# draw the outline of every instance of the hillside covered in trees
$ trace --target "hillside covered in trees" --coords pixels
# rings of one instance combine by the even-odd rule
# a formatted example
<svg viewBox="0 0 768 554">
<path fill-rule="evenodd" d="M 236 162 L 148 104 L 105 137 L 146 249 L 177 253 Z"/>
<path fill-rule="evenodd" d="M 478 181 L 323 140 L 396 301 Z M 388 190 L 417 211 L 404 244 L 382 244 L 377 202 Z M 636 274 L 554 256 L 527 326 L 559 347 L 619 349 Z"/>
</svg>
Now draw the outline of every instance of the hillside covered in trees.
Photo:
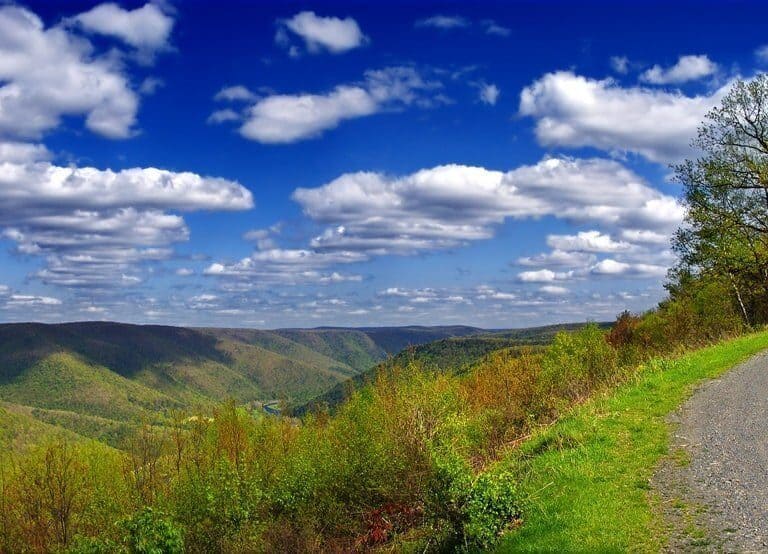
<svg viewBox="0 0 768 554">
<path fill-rule="evenodd" d="M 403 348 L 432 340 L 484 332 L 472 327 L 426 327 L 351 329 L 344 328 L 261 330 L 237 329 L 197 329 L 160 326 L 142 326 L 105 322 L 87 322 L 67 324 L 0 324 L 0 399 L 11 412 L 28 414 L 40 422 L 61 427 L 117 446 L 139 421 L 163 424 L 172 412 L 183 410 L 192 412 L 209 411 L 222 402 L 230 400 L 240 405 L 285 404 L 304 402 L 369 369 Z"/>
</svg>

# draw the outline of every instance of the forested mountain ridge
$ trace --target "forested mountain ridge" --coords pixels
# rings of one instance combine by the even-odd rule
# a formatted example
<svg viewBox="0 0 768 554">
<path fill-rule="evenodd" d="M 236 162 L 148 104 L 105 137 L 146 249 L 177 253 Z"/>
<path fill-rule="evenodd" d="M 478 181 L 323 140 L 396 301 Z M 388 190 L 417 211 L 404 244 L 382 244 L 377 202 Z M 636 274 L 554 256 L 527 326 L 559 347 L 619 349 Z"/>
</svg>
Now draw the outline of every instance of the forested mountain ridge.
<svg viewBox="0 0 768 554">
<path fill-rule="evenodd" d="M 398 348 L 440 338 L 482 333 L 481 329 L 469 327 L 424 327 L 359 329 L 337 328 L 267 330 L 191 328 L 106 322 L 80 322 L 63 324 L 15 323 L 0 325 L 0 399 L 10 411 L 117 445 L 130 429 L 130 423 L 139 420 L 161 423 L 174 411 L 205 411 L 226 399 L 244 403 L 280 400 L 291 403 L 305 402 L 379 363 Z"/>
<path fill-rule="evenodd" d="M 504 330 L 492 330 L 482 333 L 471 333 L 442 338 L 419 344 L 414 343 L 403 348 L 396 354 L 365 371 L 361 371 L 345 381 L 340 383 L 306 403 L 300 403 L 292 407 L 291 412 L 295 415 L 303 415 L 314 410 L 323 409 L 333 409 L 346 400 L 351 392 L 373 381 L 378 373 L 392 367 L 407 368 L 411 363 L 422 369 L 451 373 L 460 373 L 468 370 L 492 352 L 529 347 L 536 349 L 549 343 L 558 332 L 579 330 L 585 323 L 567 323 L 527 328 Z M 432 328 L 423 328 L 425 334 L 434 334 Z M 611 323 L 598 323 L 601 328 L 609 328 Z M 459 326 L 454 330 L 474 329 Z M 381 334 L 387 335 L 390 331 L 382 330 Z"/>
</svg>

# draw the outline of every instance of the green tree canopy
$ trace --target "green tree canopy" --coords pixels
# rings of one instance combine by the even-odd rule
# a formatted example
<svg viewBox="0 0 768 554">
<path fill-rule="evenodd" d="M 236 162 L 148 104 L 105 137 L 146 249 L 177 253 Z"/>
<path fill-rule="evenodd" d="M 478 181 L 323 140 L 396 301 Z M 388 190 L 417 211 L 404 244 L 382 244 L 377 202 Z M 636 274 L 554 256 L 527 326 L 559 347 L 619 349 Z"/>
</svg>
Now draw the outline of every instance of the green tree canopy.
<svg viewBox="0 0 768 554">
<path fill-rule="evenodd" d="M 701 153 L 696 160 L 688 160 L 675 167 L 676 178 L 685 188 L 684 202 L 687 209 L 686 220 L 675 236 L 673 246 L 681 261 L 672 272 L 671 294 L 693 276 L 719 279 L 728 283 L 741 312 L 748 324 L 768 321 L 768 76 L 762 74 L 748 81 L 738 80 L 718 107 L 709 112 L 692 145 Z"/>
</svg>

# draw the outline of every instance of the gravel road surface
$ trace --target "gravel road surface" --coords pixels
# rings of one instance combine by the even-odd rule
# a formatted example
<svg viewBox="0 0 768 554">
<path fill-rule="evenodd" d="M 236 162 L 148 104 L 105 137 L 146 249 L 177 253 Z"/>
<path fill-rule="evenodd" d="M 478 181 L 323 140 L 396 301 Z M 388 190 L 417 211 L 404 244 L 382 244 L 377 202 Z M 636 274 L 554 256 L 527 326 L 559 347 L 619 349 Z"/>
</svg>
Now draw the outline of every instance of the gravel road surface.
<svg viewBox="0 0 768 554">
<path fill-rule="evenodd" d="M 738 366 L 718 379 L 704 383 L 671 419 L 677 425 L 674 432 L 672 461 L 662 465 L 655 484 L 666 504 L 665 513 L 671 516 L 673 531 L 669 550 L 676 552 L 768 552 L 768 353 L 763 353 Z"/>
</svg>

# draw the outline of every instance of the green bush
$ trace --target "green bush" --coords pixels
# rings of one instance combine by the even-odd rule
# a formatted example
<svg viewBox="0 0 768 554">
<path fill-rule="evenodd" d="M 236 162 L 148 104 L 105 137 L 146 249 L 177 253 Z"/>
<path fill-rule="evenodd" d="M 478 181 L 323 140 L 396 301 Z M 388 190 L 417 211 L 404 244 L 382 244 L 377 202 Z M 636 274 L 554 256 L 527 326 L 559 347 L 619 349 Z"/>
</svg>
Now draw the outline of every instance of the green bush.
<svg viewBox="0 0 768 554">
<path fill-rule="evenodd" d="M 472 470 L 466 460 L 450 450 L 433 451 L 433 472 L 428 485 L 426 500 L 426 509 L 428 518 L 432 521 L 434 526 L 440 527 L 447 523 L 450 533 L 455 537 L 460 537 L 463 533 L 463 529 L 465 522 L 465 506 L 470 496 L 473 479 Z"/>
<path fill-rule="evenodd" d="M 262 496 L 261 491 L 247 474 L 238 472 L 228 459 L 214 461 L 210 468 L 200 468 L 190 467 L 182 474 L 173 496 L 175 516 L 185 524 L 185 542 L 189 548 L 199 551 L 221 551 L 233 540 L 237 540 L 244 530 L 249 530 L 251 524 L 259 521 L 258 513 Z"/>
<path fill-rule="evenodd" d="M 491 471 L 475 476 L 464 458 L 451 451 L 442 451 L 434 455 L 434 473 L 430 482 L 426 509 L 434 528 L 438 530 L 447 526 L 448 539 L 452 546 L 462 548 L 488 548 L 495 544 L 502 532 L 522 516 L 521 504 L 517 491 L 516 481 L 512 473 L 505 471 L 497 472 Z"/>
<path fill-rule="evenodd" d="M 607 342 L 604 332 L 595 324 L 589 324 L 580 330 L 572 333 L 559 332 L 542 358 L 542 368 L 540 384 L 545 395 L 556 405 L 566 401 L 577 400 L 586 396 L 596 387 L 607 383 L 616 377 L 618 361 L 616 350 Z"/>
<path fill-rule="evenodd" d="M 475 480 L 464 508 L 465 520 L 463 530 L 465 542 L 470 546 L 482 548 L 488 548 L 494 545 L 504 530 L 508 528 L 522 517 L 522 507 L 514 476 L 509 472 L 490 472 L 482 474 Z"/>
<path fill-rule="evenodd" d="M 123 542 L 131 554 L 181 554 L 184 549 L 181 530 L 164 514 L 149 507 L 145 507 L 134 515 L 121 521 L 119 525 L 124 531 Z"/>
</svg>

